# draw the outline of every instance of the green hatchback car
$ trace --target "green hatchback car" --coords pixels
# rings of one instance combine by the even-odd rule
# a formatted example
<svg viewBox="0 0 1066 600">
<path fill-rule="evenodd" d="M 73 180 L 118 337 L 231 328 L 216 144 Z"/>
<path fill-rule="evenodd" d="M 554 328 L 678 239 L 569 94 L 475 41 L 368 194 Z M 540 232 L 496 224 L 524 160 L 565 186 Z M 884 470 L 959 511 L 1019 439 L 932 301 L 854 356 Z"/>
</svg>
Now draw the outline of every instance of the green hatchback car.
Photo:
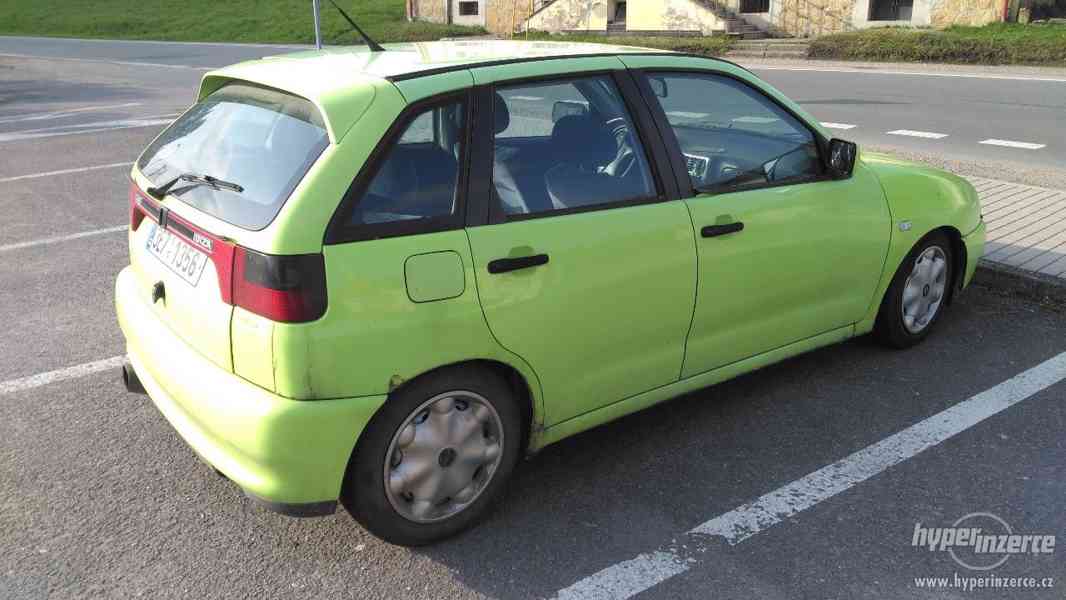
<svg viewBox="0 0 1066 600">
<path fill-rule="evenodd" d="M 339 500 L 371 533 L 396 544 L 415 545 L 439 540 L 470 527 L 500 495 L 519 458 L 576 433 L 657 403 L 813 349 L 871 332 L 893 348 L 911 346 L 926 337 L 954 296 L 970 283 L 986 234 L 974 187 L 951 174 L 860 151 L 852 143 L 834 139 L 800 107 L 745 69 L 722 60 L 637 48 L 542 42 L 471 41 L 309 51 L 248 62 L 205 74 L 197 102 L 145 149 L 131 172 L 129 261 L 116 280 L 117 314 L 129 351 L 122 375 L 130 391 L 145 392 L 191 448 L 252 498 L 286 515 L 332 515 Z"/>
</svg>

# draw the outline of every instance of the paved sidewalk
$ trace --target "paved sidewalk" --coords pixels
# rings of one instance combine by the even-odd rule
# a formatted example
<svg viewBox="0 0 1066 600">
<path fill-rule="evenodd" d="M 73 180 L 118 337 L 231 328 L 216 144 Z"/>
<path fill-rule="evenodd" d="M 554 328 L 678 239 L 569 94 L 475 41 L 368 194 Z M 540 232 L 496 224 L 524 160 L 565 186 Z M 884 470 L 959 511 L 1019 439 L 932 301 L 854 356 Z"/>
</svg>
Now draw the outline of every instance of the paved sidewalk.
<svg viewBox="0 0 1066 600">
<path fill-rule="evenodd" d="M 987 242 L 983 259 L 988 262 L 1059 279 L 1066 283 L 1066 191 L 1062 191 L 976 177 L 967 177 L 981 195 L 982 211 L 987 227 Z"/>
</svg>

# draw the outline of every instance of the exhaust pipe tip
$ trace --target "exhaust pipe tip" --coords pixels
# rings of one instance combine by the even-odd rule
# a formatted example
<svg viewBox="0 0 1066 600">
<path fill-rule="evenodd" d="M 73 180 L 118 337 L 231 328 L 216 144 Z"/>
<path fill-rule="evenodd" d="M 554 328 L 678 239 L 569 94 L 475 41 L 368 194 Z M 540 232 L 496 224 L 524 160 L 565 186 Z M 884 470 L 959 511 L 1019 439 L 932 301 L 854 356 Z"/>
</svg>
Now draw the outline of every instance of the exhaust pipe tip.
<svg viewBox="0 0 1066 600">
<path fill-rule="evenodd" d="M 144 395 L 146 392 L 128 357 L 123 363 L 121 370 L 121 377 L 127 392 Z"/>
</svg>

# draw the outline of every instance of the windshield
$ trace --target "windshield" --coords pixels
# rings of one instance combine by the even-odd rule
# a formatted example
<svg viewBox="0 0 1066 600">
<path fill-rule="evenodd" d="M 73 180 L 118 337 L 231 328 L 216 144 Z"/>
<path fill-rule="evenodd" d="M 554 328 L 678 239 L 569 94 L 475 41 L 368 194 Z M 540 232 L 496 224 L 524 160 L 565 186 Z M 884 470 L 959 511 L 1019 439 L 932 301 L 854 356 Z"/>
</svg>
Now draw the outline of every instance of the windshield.
<svg viewBox="0 0 1066 600">
<path fill-rule="evenodd" d="M 266 227 L 275 217 L 293 190 L 328 144 L 327 133 L 317 109 L 307 100 L 278 91 L 246 84 L 230 84 L 213 93 L 174 122 L 144 153 L 138 163 L 140 171 L 157 187 L 182 174 L 206 175 L 239 184 L 243 191 L 204 185 L 174 187 L 170 193 L 184 202 L 220 219 L 243 228 L 257 230 Z"/>
</svg>

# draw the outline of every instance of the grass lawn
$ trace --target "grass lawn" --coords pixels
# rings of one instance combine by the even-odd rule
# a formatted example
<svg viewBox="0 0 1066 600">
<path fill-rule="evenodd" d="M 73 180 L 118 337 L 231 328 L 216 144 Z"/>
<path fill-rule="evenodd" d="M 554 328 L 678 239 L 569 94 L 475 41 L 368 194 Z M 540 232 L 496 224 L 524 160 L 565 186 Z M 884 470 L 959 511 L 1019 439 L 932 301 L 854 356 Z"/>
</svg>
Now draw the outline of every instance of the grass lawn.
<svg viewBox="0 0 1066 600">
<path fill-rule="evenodd" d="M 1066 66 L 1066 25 L 997 23 L 981 27 L 955 26 L 942 31 L 923 29 L 883 28 L 829 35 L 813 40 L 808 56 L 820 59 L 959 63 L 980 64 L 1026 64 Z"/>
<path fill-rule="evenodd" d="M 633 46 L 671 50 L 681 52 L 711 56 L 720 56 L 729 50 L 733 40 L 724 35 L 707 37 L 687 36 L 670 37 L 664 36 L 614 36 L 590 34 L 550 34 L 542 32 L 531 32 L 527 39 L 537 40 L 596 43 Z M 526 39 L 525 34 L 516 34 L 515 39 Z"/>
<path fill-rule="evenodd" d="M 278 43 L 314 43 L 311 1 L 305 0 L 0 0 L 0 34 L 97 38 Z M 336 0 L 370 36 L 381 42 L 415 41 L 436 39 L 443 36 L 455 36 L 485 33 L 482 29 L 420 22 L 405 21 L 404 0 Z M 321 8 L 323 35 L 327 43 L 349 43 L 359 38 L 353 33 L 347 33 L 349 26 L 329 3 L 323 0 Z"/>
</svg>

